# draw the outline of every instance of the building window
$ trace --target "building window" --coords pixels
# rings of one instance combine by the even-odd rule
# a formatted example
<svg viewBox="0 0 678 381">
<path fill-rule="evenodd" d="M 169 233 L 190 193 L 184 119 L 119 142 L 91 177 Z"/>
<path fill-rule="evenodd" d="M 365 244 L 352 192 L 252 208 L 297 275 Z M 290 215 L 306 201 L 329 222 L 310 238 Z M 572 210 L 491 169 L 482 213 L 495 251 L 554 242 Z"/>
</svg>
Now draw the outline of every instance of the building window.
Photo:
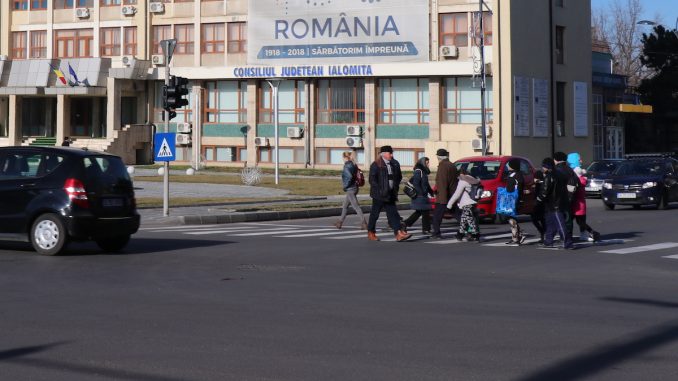
<svg viewBox="0 0 678 381">
<path fill-rule="evenodd" d="M 414 167 L 417 161 L 423 157 L 424 157 L 424 149 L 393 149 L 393 157 L 400 163 L 401 168 L 410 169 L 407 167 Z"/>
<path fill-rule="evenodd" d="M 305 116 L 304 103 L 305 97 L 304 84 L 304 80 L 287 80 L 280 83 L 278 91 L 279 117 L 279 123 L 283 123 L 292 124 L 290 123 L 300 124 L 305 122 Z M 260 88 L 259 123 L 273 123 L 273 95 L 270 87 L 264 80 L 260 84 Z"/>
<path fill-rule="evenodd" d="M 175 37 L 177 41 L 175 52 L 175 54 L 182 55 L 194 54 L 194 24 L 186 24 L 184 25 L 175 25 Z"/>
<path fill-rule="evenodd" d="M 82 29 L 78 30 L 59 30 L 55 31 L 55 58 L 87 58 L 92 57 L 93 31 L 92 29 Z"/>
<path fill-rule="evenodd" d="M 467 13 L 449 13 L 440 15 L 440 45 L 454 45 L 458 47 L 464 47 L 468 46 L 468 17 Z"/>
<path fill-rule="evenodd" d="M 404 78 L 400 79 L 380 79 L 379 84 L 379 107 L 378 111 L 379 119 L 379 123 L 386 124 L 424 124 L 429 122 L 429 81 L 425 78 Z"/>
<path fill-rule="evenodd" d="M 163 88 L 164 82 L 158 80 L 155 84 L 154 111 L 154 121 L 159 124 L 162 120 L 163 112 Z M 174 110 L 177 114 L 176 118 L 172 120 L 173 123 L 182 122 L 193 122 L 193 112 L 192 107 L 194 98 L 192 90 L 188 92 L 190 93 L 185 97 L 189 102 L 187 106 Z M 189 82 L 188 86 L 189 90 L 194 84 Z"/>
<path fill-rule="evenodd" d="M 555 52 L 556 58 L 556 62 L 559 64 L 564 64 L 564 40 L 565 28 L 561 26 L 556 26 L 555 46 L 556 50 Z"/>
<path fill-rule="evenodd" d="M 205 88 L 206 94 L 203 115 L 204 123 L 246 123 L 247 117 L 246 103 L 247 103 L 247 81 L 211 81 L 205 83 Z"/>
<path fill-rule="evenodd" d="M 162 49 L 160 45 L 160 41 L 172 38 L 171 33 L 171 25 L 157 25 L 153 27 L 153 54 L 163 54 Z"/>
<path fill-rule="evenodd" d="M 484 41 L 484 46 L 491 46 L 493 41 L 492 34 L 492 15 L 488 12 L 483 12 L 483 19 Z M 478 23 L 478 27 L 477 32 L 479 36 L 480 31 L 480 27 Z M 480 45 L 478 40 L 478 46 Z"/>
<path fill-rule="evenodd" d="M 228 40 L 228 53 L 243 53 L 247 52 L 247 46 L 246 48 L 247 38 L 247 24 L 244 22 L 232 22 L 227 24 L 228 26 L 228 32 L 227 36 Z"/>
<path fill-rule="evenodd" d="M 340 124 L 345 123 L 365 123 L 365 83 L 364 79 L 338 79 L 334 80 L 326 79 L 322 79 L 318 81 L 318 98 L 317 105 L 318 123 Z"/>
<path fill-rule="evenodd" d="M 556 82 L 556 132 L 557 136 L 565 136 L 565 104 L 566 82 Z"/>
<path fill-rule="evenodd" d="M 137 56 L 137 27 L 126 27 L 123 29 L 124 37 L 124 55 L 128 55 Z"/>
<path fill-rule="evenodd" d="M 343 148 L 315 148 L 315 163 L 320 164 L 343 165 L 343 153 L 347 151 L 351 151 L 351 149 Z M 358 149 L 352 151 L 353 153 L 354 161 L 358 164 L 365 164 L 365 154 L 364 149 Z"/>
<path fill-rule="evenodd" d="M 291 164 L 298 163 L 302 164 L 305 162 L 305 158 L 304 147 L 279 147 L 279 163 L 284 164 Z M 258 162 L 265 163 L 270 163 L 274 161 L 274 157 L 275 153 L 274 147 L 259 147 L 258 154 Z"/>
<path fill-rule="evenodd" d="M 443 105 L 442 109 L 443 117 L 443 123 L 466 124 L 464 123 L 475 124 L 481 123 L 480 79 L 474 79 L 467 77 L 460 77 L 456 78 L 445 78 L 443 92 Z M 485 97 L 486 113 L 486 120 L 491 123 L 493 115 L 493 109 L 492 78 L 488 77 L 486 80 L 486 93 Z"/>
<path fill-rule="evenodd" d="M 100 5 L 103 6 L 116 6 L 121 4 L 121 0 L 100 0 Z"/>
<path fill-rule="evenodd" d="M 28 10 L 28 0 L 13 0 L 12 5 L 13 3 L 12 9 L 16 11 L 19 11 Z"/>
<path fill-rule="evenodd" d="M 46 40 L 47 36 L 47 31 L 30 31 L 30 58 L 47 58 L 47 44 Z"/>
<path fill-rule="evenodd" d="M 31 10 L 46 10 L 47 8 L 47 0 L 31 0 Z"/>
<path fill-rule="evenodd" d="M 202 24 L 202 53 L 207 54 L 223 53 L 225 48 L 225 28 L 223 23 L 216 24 Z"/>
<path fill-rule="evenodd" d="M 27 41 L 27 32 L 12 32 L 12 46 L 11 55 L 13 59 L 26 59 Z"/>
<path fill-rule="evenodd" d="M 100 55 L 103 57 L 120 56 L 121 49 L 120 32 L 120 28 L 100 28 Z"/>
<path fill-rule="evenodd" d="M 246 161 L 246 152 L 247 152 L 245 147 L 236 147 L 214 146 L 203 146 L 203 150 L 202 153 L 206 161 L 225 162 L 233 162 Z"/>
<path fill-rule="evenodd" d="M 94 5 L 94 0 L 54 0 L 54 9 L 68 9 L 85 7 L 92 8 Z"/>
</svg>

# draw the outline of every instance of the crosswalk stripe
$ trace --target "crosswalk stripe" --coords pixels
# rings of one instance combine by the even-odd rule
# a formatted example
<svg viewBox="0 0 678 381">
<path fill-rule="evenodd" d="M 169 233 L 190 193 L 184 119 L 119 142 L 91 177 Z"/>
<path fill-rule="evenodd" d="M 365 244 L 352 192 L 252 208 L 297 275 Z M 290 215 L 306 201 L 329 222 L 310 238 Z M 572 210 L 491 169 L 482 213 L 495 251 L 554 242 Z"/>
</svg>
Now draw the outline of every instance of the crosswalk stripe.
<svg viewBox="0 0 678 381">
<path fill-rule="evenodd" d="M 217 229 L 219 230 L 200 231 L 194 232 L 190 232 L 184 233 L 190 235 L 202 235 L 219 234 L 238 233 L 242 233 L 244 229 L 239 229 L 235 230 L 231 229 Z M 248 230 L 258 230 L 262 234 L 260 235 L 274 233 L 281 230 L 289 230 L 289 228 L 271 228 L 263 229 L 267 232 L 264 232 L 260 229 L 249 228 Z"/>
<path fill-rule="evenodd" d="M 246 237 L 251 236 L 260 236 L 267 235 L 276 236 L 276 237 L 280 234 L 285 234 L 302 232 L 325 231 L 332 231 L 328 228 L 318 229 L 301 229 L 297 228 L 297 229 L 284 228 L 284 230 L 279 230 L 275 231 L 271 230 L 264 232 L 243 233 L 233 234 L 229 234 L 232 236 Z"/>
<path fill-rule="evenodd" d="M 220 225 L 182 225 L 180 226 L 167 226 L 163 227 L 159 226 L 153 227 L 140 228 L 139 230 L 150 231 L 161 230 L 172 231 L 177 230 L 181 230 L 195 228 L 212 228 Z"/>
<path fill-rule="evenodd" d="M 678 259 L 678 254 L 674 255 L 664 256 L 661 258 L 672 259 Z"/>
<path fill-rule="evenodd" d="M 601 253 L 620 254 L 631 254 L 641 252 L 660 250 L 678 247 L 678 243 L 672 242 L 666 242 L 662 243 L 654 244 L 651 245 L 639 246 L 622 249 L 600 251 Z"/>
<path fill-rule="evenodd" d="M 482 244 L 482 246 L 493 247 L 520 247 L 522 246 L 531 244 L 536 243 L 541 239 L 539 238 L 534 238 L 530 239 L 526 239 L 522 244 L 523 245 L 507 245 L 507 244 L 503 242 L 497 243 L 490 243 Z"/>
<path fill-rule="evenodd" d="M 213 231 L 226 232 L 237 231 L 252 230 L 252 227 L 224 227 L 223 229 L 214 227 L 212 228 L 202 228 L 186 229 L 185 231 L 181 231 L 182 233 L 199 232 Z M 180 231 L 174 230 L 157 230 L 153 233 L 177 233 Z"/>
<path fill-rule="evenodd" d="M 303 234 L 281 235 L 283 236 L 277 235 L 284 232 L 277 232 L 275 236 L 283 238 L 295 238 L 312 237 L 316 237 L 332 235 L 342 235 L 355 233 L 348 231 L 337 231 L 336 229 L 332 230 L 324 229 L 314 229 L 316 230 L 310 229 L 312 230 L 303 230 Z M 317 231 L 322 231 L 318 234 Z M 291 232 L 294 233 L 296 232 Z M 366 237 L 366 232 L 365 235 Z"/>
</svg>

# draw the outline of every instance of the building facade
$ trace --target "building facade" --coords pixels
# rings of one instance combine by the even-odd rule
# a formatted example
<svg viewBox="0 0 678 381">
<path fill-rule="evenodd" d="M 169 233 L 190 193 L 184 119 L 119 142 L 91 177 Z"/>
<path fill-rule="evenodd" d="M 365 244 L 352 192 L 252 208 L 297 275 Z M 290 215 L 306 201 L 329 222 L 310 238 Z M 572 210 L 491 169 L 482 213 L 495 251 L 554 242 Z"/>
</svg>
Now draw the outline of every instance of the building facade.
<svg viewBox="0 0 678 381">
<path fill-rule="evenodd" d="M 190 79 L 190 102 L 169 125 L 170 131 L 191 131 L 191 143 L 177 145 L 178 160 L 197 165 L 269 166 L 274 161 L 274 98 L 268 78 L 283 78 L 278 90 L 279 152 L 282 167 L 334 168 L 342 165 L 341 152 L 354 149 L 359 162 L 368 165 L 382 145 L 391 145 L 403 166 L 411 166 L 422 155 L 434 159 L 437 148 L 447 148 L 455 159 L 480 153 L 481 99 L 481 66 L 486 70 L 486 115 L 489 153 L 523 155 L 535 162 L 557 150 L 581 152 L 586 161 L 593 158 L 590 3 L 571 0 L 519 0 L 485 1 L 482 14 L 475 0 L 398 0 L 334 2 L 217 0 L 13 0 L 0 2 L 0 145 L 10 145 L 58 142 L 69 135 L 75 144 L 122 154 L 129 163 L 147 161 L 151 147 L 144 125 L 154 124 L 159 132 L 163 130 L 162 87 L 165 71 Z M 172 38 L 178 41 L 170 64 L 165 63 L 159 41 Z M 480 34 L 484 39 L 485 66 L 481 65 Z"/>
</svg>

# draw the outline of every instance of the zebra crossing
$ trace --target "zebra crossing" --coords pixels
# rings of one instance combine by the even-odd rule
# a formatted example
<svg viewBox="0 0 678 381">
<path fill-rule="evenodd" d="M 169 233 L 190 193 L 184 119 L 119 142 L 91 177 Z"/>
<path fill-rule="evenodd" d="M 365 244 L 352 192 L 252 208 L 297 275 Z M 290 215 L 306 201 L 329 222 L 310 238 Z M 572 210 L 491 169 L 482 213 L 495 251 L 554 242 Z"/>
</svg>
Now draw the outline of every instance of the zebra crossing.
<svg viewBox="0 0 678 381">
<path fill-rule="evenodd" d="M 366 239 L 366 232 L 356 227 L 348 227 L 338 230 L 332 226 L 311 226 L 299 224 L 282 224 L 257 222 L 226 225 L 222 224 L 210 225 L 151 227 L 145 227 L 140 230 L 150 233 L 168 233 L 199 237 L 222 236 L 248 238 L 268 237 L 294 239 L 320 239 L 336 241 L 356 239 Z M 631 239 L 607 239 L 597 242 L 579 242 L 575 241 L 576 249 L 589 248 L 599 249 L 595 251 L 601 254 L 624 255 L 639 254 L 651 252 L 659 252 L 678 248 L 678 242 L 662 242 L 647 245 L 627 246 L 635 240 Z M 489 232 L 481 236 L 480 246 L 490 247 L 515 248 L 537 247 L 539 237 L 529 236 L 521 246 L 506 245 L 504 240 L 510 238 L 511 234 L 506 232 L 496 233 Z M 460 244 L 464 241 L 458 241 L 453 237 L 458 227 L 451 226 L 442 228 L 442 234 L 447 238 L 442 240 L 431 240 L 428 236 L 413 230 L 409 241 L 419 241 L 423 244 L 440 246 Z M 395 238 L 391 232 L 378 232 L 381 242 L 396 242 Z M 661 257 L 668 259 L 678 259 L 678 254 L 669 254 Z"/>
</svg>

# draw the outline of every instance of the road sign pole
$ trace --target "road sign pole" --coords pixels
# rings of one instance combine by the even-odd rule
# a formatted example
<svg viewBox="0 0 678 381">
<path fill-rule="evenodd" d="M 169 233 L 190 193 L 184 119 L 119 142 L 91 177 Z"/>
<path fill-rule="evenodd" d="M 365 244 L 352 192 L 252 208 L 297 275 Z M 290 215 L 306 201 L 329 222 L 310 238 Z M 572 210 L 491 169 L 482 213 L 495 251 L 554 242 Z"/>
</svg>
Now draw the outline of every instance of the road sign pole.
<svg viewBox="0 0 678 381">
<path fill-rule="evenodd" d="M 273 111 L 274 133 L 275 147 L 274 151 L 275 177 L 275 184 L 278 185 L 279 183 L 279 115 L 278 92 L 280 83 L 284 79 L 280 78 L 272 78 L 266 80 L 271 88 L 273 97 Z"/>
<path fill-rule="evenodd" d="M 165 59 L 165 86 L 170 86 L 170 62 L 177 42 L 174 38 L 170 40 L 162 40 L 160 43 Z M 169 161 L 164 161 L 163 188 L 163 216 L 169 216 Z M 169 111 L 165 111 L 165 132 L 168 133 L 170 128 L 169 126 L 170 122 Z M 170 144 L 175 144 L 175 142 L 167 142 Z"/>
</svg>

